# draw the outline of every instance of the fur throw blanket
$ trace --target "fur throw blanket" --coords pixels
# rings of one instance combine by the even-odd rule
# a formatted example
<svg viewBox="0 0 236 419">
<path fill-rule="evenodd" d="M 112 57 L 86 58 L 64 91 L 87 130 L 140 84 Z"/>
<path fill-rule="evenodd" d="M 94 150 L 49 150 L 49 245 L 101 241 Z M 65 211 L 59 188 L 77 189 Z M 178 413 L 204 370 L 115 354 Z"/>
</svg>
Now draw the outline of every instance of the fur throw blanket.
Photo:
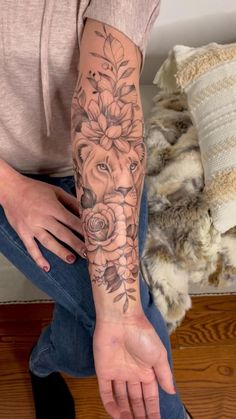
<svg viewBox="0 0 236 419">
<path fill-rule="evenodd" d="M 148 159 L 146 180 L 148 188 L 149 200 L 149 227 L 141 265 L 143 275 L 151 290 L 156 305 L 161 312 L 171 333 L 179 325 L 186 312 L 191 306 L 191 301 L 188 291 L 190 282 L 220 286 L 226 286 L 236 279 L 236 231 L 235 227 L 223 234 L 219 233 L 213 226 L 208 199 L 204 192 L 204 177 L 198 141 L 197 133 L 191 121 L 185 96 L 180 94 L 168 94 L 160 92 L 153 99 L 153 108 L 145 127 L 145 137 L 148 154 Z"/>
<path fill-rule="evenodd" d="M 208 196 L 213 224 L 219 232 L 223 233 L 236 226 L 236 138 L 235 134 L 236 128 L 236 75 L 236 44 L 221 45 L 214 42 L 199 48 L 193 48 L 182 45 L 177 45 L 169 52 L 168 57 L 158 71 L 153 82 L 169 93 L 178 91 L 185 92 L 191 116 L 198 133 L 198 138 L 203 166 L 205 191 Z"/>
</svg>

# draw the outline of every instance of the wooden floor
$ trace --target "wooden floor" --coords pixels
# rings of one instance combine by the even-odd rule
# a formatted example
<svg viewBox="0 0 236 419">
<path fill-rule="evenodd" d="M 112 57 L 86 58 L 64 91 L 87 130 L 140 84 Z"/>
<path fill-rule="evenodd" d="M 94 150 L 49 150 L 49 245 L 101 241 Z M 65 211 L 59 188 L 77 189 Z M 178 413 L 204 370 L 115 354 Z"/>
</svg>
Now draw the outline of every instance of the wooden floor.
<svg viewBox="0 0 236 419">
<path fill-rule="evenodd" d="M 179 390 L 183 400 L 196 419 L 236 419 L 236 321 L 235 317 L 236 305 L 236 296 L 194 297 L 193 306 L 182 325 L 172 337 L 172 343 L 175 372 Z M 43 326 L 49 321 L 52 309 L 51 305 L 45 304 L 34 305 L 0 306 L 0 419 L 34 419 L 30 385 L 27 369 L 27 364 L 29 352 Z M 81 419 L 103 419 L 108 418 L 102 407 L 97 388 L 96 378 L 82 379 L 74 379 L 66 377 L 76 401 L 77 417 Z"/>
</svg>

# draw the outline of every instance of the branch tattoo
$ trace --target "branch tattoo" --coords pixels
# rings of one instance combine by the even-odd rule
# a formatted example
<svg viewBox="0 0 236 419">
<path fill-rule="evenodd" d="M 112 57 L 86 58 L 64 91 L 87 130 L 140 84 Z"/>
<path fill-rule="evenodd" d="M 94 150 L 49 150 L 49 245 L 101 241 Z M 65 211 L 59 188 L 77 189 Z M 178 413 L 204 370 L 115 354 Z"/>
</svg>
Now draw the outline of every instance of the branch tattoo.
<svg viewBox="0 0 236 419">
<path fill-rule="evenodd" d="M 95 31 L 97 36 L 104 39 L 102 55 L 96 52 L 89 53 L 99 60 L 101 71 L 94 72 L 90 70 L 87 77 L 92 88 L 93 98 L 87 103 L 86 93 L 81 85 L 81 74 L 79 78 L 72 104 L 73 155 L 77 194 L 79 201 L 79 208 L 83 221 L 83 225 L 88 256 L 90 263 L 89 269 L 92 282 L 104 287 L 108 293 L 116 293 L 113 302 L 123 301 L 123 313 L 127 311 L 131 300 L 136 300 L 135 295 L 136 289 L 131 286 L 137 281 L 139 270 L 138 259 L 138 214 L 140 194 L 144 178 L 146 154 L 143 139 L 143 120 L 136 116 L 140 108 L 137 102 L 137 92 L 134 84 L 129 84 L 126 80 L 133 72 L 136 67 L 129 67 L 129 60 L 125 59 L 123 44 L 110 33 L 105 25 L 101 25 L 102 31 Z"/>
</svg>

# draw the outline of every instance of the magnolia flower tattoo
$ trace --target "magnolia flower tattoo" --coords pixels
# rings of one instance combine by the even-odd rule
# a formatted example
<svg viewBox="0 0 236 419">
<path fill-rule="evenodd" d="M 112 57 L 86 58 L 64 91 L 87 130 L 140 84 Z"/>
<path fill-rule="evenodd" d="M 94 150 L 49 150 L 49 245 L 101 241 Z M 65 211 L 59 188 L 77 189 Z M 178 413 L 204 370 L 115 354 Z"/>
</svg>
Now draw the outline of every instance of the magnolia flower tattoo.
<svg viewBox="0 0 236 419">
<path fill-rule="evenodd" d="M 127 80 L 132 74 L 135 68 L 129 66 L 129 60 L 124 57 L 124 48 L 121 42 L 108 32 L 106 25 L 102 25 L 102 31 L 95 31 L 97 36 L 104 39 L 102 53 L 90 52 L 99 61 L 100 70 L 94 72 L 90 70 L 87 78 L 92 88 L 93 98 L 88 101 L 81 83 L 82 74 L 79 78 L 72 104 L 73 155 L 77 193 L 79 200 L 79 208 L 83 221 L 85 239 L 90 267 L 91 280 L 99 286 L 104 286 L 108 293 L 116 292 L 113 302 L 123 301 L 123 313 L 128 310 L 130 300 L 136 300 L 135 294 L 136 289 L 131 286 L 136 282 L 139 273 L 138 258 L 138 212 L 140 195 L 144 177 L 146 153 L 143 141 L 143 120 L 136 116 L 140 108 L 137 102 L 137 92 L 134 84 L 128 84 Z"/>
</svg>

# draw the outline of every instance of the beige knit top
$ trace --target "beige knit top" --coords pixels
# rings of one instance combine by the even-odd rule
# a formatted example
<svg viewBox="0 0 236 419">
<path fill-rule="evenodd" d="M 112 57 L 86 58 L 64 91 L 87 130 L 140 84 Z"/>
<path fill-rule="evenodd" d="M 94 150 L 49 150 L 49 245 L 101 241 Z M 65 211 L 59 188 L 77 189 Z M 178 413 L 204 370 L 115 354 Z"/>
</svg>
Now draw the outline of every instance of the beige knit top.
<svg viewBox="0 0 236 419">
<path fill-rule="evenodd" d="M 159 12 L 159 0 L 57 0 L 20 0 L 14 1 L 0 0 L 0 90 L 1 94 L 0 107 L 0 158 L 4 160 L 19 172 L 30 174 L 37 173 L 55 176 L 63 176 L 72 174 L 72 163 L 70 133 L 70 104 L 77 77 L 77 71 L 79 59 L 79 49 L 85 18 L 89 17 L 111 25 L 124 33 L 140 48 L 144 59 L 149 32 Z"/>
</svg>

